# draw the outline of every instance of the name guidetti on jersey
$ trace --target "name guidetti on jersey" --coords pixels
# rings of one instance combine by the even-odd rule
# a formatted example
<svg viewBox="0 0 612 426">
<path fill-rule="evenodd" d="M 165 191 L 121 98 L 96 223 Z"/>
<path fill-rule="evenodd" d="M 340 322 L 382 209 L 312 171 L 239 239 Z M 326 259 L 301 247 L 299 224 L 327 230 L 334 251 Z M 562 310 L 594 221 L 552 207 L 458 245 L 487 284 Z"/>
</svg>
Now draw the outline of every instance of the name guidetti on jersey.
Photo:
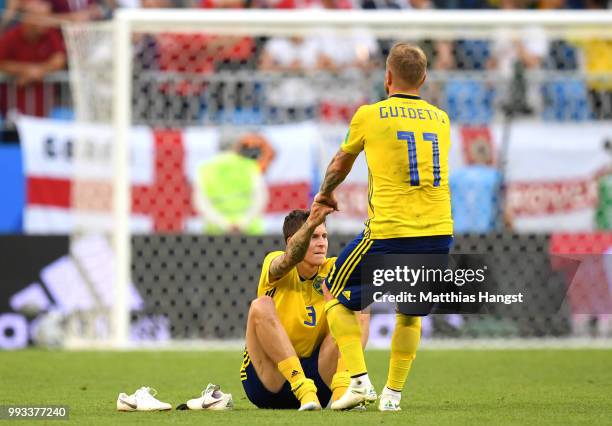
<svg viewBox="0 0 612 426">
<path fill-rule="evenodd" d="M 396 266 L 388 269 L 382 268 L 372 270 L 371 281 L 375 288 L 372 297 L 374 302 L 405 303 L 461 303 L 500 304 L 507 305 L 524 303 L 525 297 L 524 292 L 508 293 L 500 293 L 492 289 L 487 289 L 487 265 L 480 268 L 443 269 L 439 268 L 411 268 L 407 266 Z"/>
</svg>

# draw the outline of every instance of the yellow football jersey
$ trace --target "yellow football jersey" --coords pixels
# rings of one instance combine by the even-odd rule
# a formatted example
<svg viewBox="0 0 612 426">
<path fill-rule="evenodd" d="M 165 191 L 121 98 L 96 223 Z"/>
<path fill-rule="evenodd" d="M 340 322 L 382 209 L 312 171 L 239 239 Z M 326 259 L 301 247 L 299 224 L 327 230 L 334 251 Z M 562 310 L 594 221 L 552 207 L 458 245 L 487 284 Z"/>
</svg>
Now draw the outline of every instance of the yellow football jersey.
<svg viewBox="0 0 612 426">
<path fill-rule="evenodd" d="M 452 235 L 453 227 L 448 180 L 448 157 L 450 145 L 450 122 L 446 113 L 416 96 L 397 94 L 377 103 L 360 107 L 352 118 L 349 131 L 341 147 L 344 152 L 357 154 L 364 150 L 368 167 L 368 219 L 366 223 L 365 237 L 379 239 L 443 235 Z"/>
<path fill-rule="evenodd" d="M 279 318 L 290 339 L 298 357 L 302 358 L 309 357 L 313 351 L 323 341 L 328 329 L 324 309 L 325 302 L 322 291 L 321 285 L 334 264 L 336 258 L 329 258 L 320 266 L 316 276 L 311 279 L 301 279 L 295 267 L 284 276 L 273 283 L 269 283 L 269 270 L 272 260 L 283 254 L 282 250 L 268 253 L 264 261 L 258 288 L 258 296 L 268 295 L 273 298 Z"/>
</svg>

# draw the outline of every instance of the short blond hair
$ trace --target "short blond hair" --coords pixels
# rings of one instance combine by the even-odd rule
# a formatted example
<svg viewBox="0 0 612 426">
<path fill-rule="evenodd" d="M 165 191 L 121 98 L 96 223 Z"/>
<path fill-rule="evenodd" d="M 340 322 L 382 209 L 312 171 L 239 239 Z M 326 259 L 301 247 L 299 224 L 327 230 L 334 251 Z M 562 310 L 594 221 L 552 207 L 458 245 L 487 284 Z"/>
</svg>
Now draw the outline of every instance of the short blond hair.
<svg viewBox="0 0 612 426">
<path fill-rule="evenodd" d="M 418 88 L 422 82 L 426 72 L 427 64 L 427 58 L 422 49 L 415 45 L 403 42 L 395 44 L 391 49 L 387 58 L 387 66 L 392 72 L 394 77 L 402 83 L 407 88 Z"/>
</svg>

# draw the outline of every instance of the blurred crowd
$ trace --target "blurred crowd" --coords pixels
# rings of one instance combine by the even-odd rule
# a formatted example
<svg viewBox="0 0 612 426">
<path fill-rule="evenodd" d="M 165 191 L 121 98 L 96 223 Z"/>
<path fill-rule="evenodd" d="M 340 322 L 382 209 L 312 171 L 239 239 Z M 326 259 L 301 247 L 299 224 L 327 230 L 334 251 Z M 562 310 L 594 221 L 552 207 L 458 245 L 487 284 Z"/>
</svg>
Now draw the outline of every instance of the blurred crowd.
<svg viewBox="0 0 612 426">
<path fill-rule="evenodd" d="M 385 94 L 351 89 L 382 68 L 384 55 L 394 40 L 377 40 L 368 32 L 355 29 L 351 35 L 340 37 L 333 33 L 299 37 L 260 38 L 178 34 L 137 35 L 135 70 L 190 75 L 162 83 L 136 82 L 137 90 L 152 91 L 167 104 L 177 104 L 172 113 L 190 122 L 210 111 L 217 114 L 228 107 L 257 110 L 265 103 L 267 118 L 279 115 L 290 119 L 316 116 L 347 120 L 359 104 L 372 101 Z M 516 115 L 538 113 L 543 119 L 562 120 L 609 119 L 612 115 L 612 43 L 609 39 L 551 40 L 541 28 L 529 27 L 518 38 L 499 30 L 486 40 L 416 40 L 426 51 L 430 59 L 430 81 L 428 97 L 448 110 L 452 118 L 461 122 L 489 122 L 499 110 Z M 611 4 L 607 0 L 217 0 L 5 0 L 0 45 L 0 71 L 9 76 L 0 87 L 0 108 L 4 118 L 13 110 L 39 116 L 52 115 L 57 106 L 57 86 L 42 83 L 50 75 L 67 67 L 67 55 L 59 27 L 62 22 L 83 22 L 109 19 L 116 8 L 175 8 L 378 9 L 607 9 Z M 285 73 L 285 78 L 266 87 L 265 100 L 261 82 L 244 81 L 230 89 L 228 85 L 194 80 L 193 74 L 206 78 L 216 72 L 250 70 L 270 74 Z M 323 78 L 306 80 L 286 75 L 342 74 L 341 84 L 326 85 Z M 538 75 L 537 71 L 568 72 L 559 78 Z M 481 77 L 492 70 L 495 79 Z M 144 105 L 142 114 L 153 114 Z M 316 84 L 325 86 L 313 91 Z"/>
<path fill-rule="evenodd" d="M 366 30 L 356 28 L 341 35 L 332 30 L 291 37 L 256 37 L 182 32 L 178 33 L 134 34 L 133 118 L 136 124 L 175 126 L 206 124 L 266 124 L 310 119 L 344 126 L 359 105 L 383 98 L 382 72 L 387 51 L 396 40 L 378 39 Z M 508 118 L 525 116 L 554 121 L 612 120 L 612 42 L 610 38 L 551 39 L 543 28 L 525 27 L 518 37 L 501 29 L 493 32 L 485 39 L 412 39 L 425 50 L 429 59 L 428 83 L 423 94 L 425 98 L 447 110 L 453 122 L 463 124 L 486 124 L 501 116 Z M 63 22 L 91 22 L 109 19 L 116 8 L 262 8 L 295 9 L 315 8 L 340 9 L 605 9 L 611 6 L 607 0 L 187 0 L 5 0 L 0 41 L 0 105 L 2 128 L 10 128 L 13 112 L 64 119 L 74 118 L 68 75 L 68 56 L 61 30 Z M 455 214 L 457 230 L 485 232 L 512 224 L 501 206 L 501 176 L 492 159 L 494 155 L 485 148 L 469 164 L 454 175 L 451 183 L 458 210 Z M 103 98 L 92 93 L 88 97 L 102 103 Z"/>
</svg>

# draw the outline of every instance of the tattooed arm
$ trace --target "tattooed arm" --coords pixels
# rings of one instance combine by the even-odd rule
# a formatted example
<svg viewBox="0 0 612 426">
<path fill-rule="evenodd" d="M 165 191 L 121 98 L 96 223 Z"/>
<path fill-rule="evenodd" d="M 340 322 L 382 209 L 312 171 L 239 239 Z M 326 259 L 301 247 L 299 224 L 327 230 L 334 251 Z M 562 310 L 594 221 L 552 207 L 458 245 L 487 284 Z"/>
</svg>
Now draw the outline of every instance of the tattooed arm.
<svg viewBox="0 0 612 426">
<path fill-rule="evenodd" d="M 337 202 L 333 194 L 333 192 L 344 180 L 351 170 L 354 163 L 358 155 L 348 153 L 340 149 L 335 155 L 328 167 L 322 184 L 319 192 L 314 201 L 331 207 L 335 210 L 338 210 Z"/>
<path fill-rule="evenodd" d="M 289 238 L 285 252 L 281 255 L 272 260 L 269 269 L 269 280 L 271 283 L 281 278 L 285 275 L 294 267 L 303 260 L 309 248 L 312 235 L 317 227 L 325 221 L 325 217 L 333 211 L 332 208 L 319 203 L 313 203 L 309 216 L 306 221 L 297 232 Z"/>
</svg>

